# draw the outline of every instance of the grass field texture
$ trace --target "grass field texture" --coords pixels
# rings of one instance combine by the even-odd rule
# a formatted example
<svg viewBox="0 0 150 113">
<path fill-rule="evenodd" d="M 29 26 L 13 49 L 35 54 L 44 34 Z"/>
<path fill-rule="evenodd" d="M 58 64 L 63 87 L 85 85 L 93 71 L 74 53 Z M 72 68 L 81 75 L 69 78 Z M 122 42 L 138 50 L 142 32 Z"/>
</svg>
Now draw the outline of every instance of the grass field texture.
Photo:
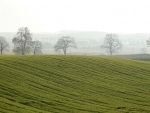
<svg viewBox="0 0 150 113">
<path fill-rule="evenodd" d="M 123 59 L 107 57 L 89 56 L 72 56 L 52 55 L 22 56 L 2 55 L 0 58 L 0 113 L 66 113 L 150 113 L 150 62 L 138 61 L 127 59 Z"/>
</svg>

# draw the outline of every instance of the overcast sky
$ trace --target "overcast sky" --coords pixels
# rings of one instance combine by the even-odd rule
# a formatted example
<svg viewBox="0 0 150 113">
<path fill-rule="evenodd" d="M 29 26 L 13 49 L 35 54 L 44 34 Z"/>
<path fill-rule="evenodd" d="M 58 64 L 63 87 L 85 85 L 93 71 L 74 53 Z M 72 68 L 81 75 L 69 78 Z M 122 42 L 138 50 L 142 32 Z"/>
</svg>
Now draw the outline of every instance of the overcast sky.
<svg viewBox="0 0 150 113">
<path fill-rule="evenodd" d="M 150 0 L 0 0 L 0 32 L 17 32 L 19 27 L 28 27 L 33 32 L 55 32 L 63 30 L 73 30 L 96 31 L 100 31 L 116 33 L 150 33 Z"/>
</svg>

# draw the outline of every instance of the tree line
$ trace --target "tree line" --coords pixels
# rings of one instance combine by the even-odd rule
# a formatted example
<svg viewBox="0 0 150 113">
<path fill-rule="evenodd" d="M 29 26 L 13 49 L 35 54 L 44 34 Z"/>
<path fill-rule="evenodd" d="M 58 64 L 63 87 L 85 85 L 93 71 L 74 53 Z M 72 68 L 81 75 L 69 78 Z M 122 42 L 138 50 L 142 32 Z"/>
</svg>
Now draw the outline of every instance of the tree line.
<svg viewBox="0 0 150 113">
<path fill-rule="evenodd" d="M 13 45 L 14 43 L 13 53 L 20 55 L 23 55 L 33 53 L 34 55 L 38 54 L 42 54 L 42 44 L 41 42 L 37 40 L 38 41 L 33 41 L 32 39 L 32 35 L 28 28 L 29 27 L 21 27 L 23 28 L 19 28 L 16 34 L 12 40 Z M 6 38 L 2 36 L 0 36 L 0 50 L 2 55 L 4 53 L 2 52 L 8 51 L 9 44 L 8 43 L 6 40 Z"/>
<path fill-rule="evenodd" d="M 38 54 L 42 54 L 42 43 L 39 41 L 38 40 L 34 41 L 32 39 L 32 35 L 28 27 L 22 27 L 20 28 L 19 28 L 16 34 L 12 40 L 12 42 L 14 45 L 14 46 L 13 50 L 12 50 L 14 54 L 23 55 L 31 54 L 32 53 L 34 55 Z M 106 37 L 105 35 L 103 45 L 100 46 L 101 49 L 105 50 L 108 54 L 112 55 L 117 53 L 121 51 L 123 47 L 123 44 L 120 42 L 119 37 L 117 34 L 113 34 L 109 33 L 111 34 L 106 34 Z M 66 55 L 68 48 L 77 48 L 77 45 L 74 38 L 69 36 L 64 36 L 60 38 L 54 46 L 54 50 L 59 52 L 60 51 L 62 50 L 64 54 L 65 55 Z M 1 36 L 0 37 L 0 53 L 2 54 L 7 51 L 8 51 L 9 46 L 8 42 L 7 42 L 5 37 Z M 146 40 L 148 46 L 150 46 L 150 37 L 149 40 Z"/>
</svg>

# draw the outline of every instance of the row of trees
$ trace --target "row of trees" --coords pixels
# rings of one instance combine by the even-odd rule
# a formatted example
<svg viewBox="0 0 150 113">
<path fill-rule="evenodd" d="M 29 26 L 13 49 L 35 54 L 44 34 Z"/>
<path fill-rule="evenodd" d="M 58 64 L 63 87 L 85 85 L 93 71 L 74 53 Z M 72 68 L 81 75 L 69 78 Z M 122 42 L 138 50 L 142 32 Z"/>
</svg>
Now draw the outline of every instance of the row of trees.
<svg viewBox="0 0 150 113">
<path fill-rule="evenodd" d="M 19 28 L 16 34 L 12 40 L 13 45 L 14 43 L 13 53 L 17 54 L 22 55 L 33 53 L 34 55 L 37 54 L 42 54 L 42 45 L 40 41 L 32 41 L 32 35 L 28 28 L 26 27 L 21 27 L 23 28 Z M 121 51 L 123 47 L 123 45 L 120 41 L 117 34 L 106 34 L 106 37 L 104 38 L 104 42 L 101 48 L 111 55 L 112 55 Z M 73 48 L 77 48 L 77 43 L 76 45 L 75 39 L 69 36 L 62 36 L 57 42 L 54 47 L 55 51 L 60 51 L 62 50 L 66 56 L 67 49 L 72 47 Z M 8 43 L 5 38 L 6 37 L 0 36 L 0 53 L 3 54 L 3 52 L 8 51 L 9 44 Z M 146 40 L 148 46 L 150 46 L 150 39 L 148 40 Z"/>
<path fill-rule="evenodd" d="M 32 41 L 32 35 L 27 27 L 23 27 L 19 29 L 16 35 L 12 40 L 13 44 L 14 44 L 14 48 L 13 51 L 15 54 L 19 54 L 23 55 L 33 53 L 34 55 L 37 54 L 42 54 L 42 50 L 40 49 L 42 49 L 42 45 L 40 41 Z"/>
<path fill-rule="evenodd" d="M 108 54 L 112 55 L 117 53 L 121 51 L 123 47 L 123 44 L 121 43 L 117 34 L 106 34 L 105 38 L 104 39 L 103 45 L 101 45 L 101 49 L 105 50 Z M 76 48 L 77 48 L 77 46 L 74 39 L 71 37 L 67 36 L 65 37 L 61 37 L 58 41 L 54 47 L 55 49 L 55 51 L 60 51 L 62 49 L 64 53 L 65 54 L 66 54 L 67 48 L 71 47 Z M 146 40 L 147 46 L 150 46 L 150 37 L 149 40 Z"/>
<path fill-rule="evenodd" d="M 15 36 L 12 40 L 12 41 L 14 45 L 13 53 L 17 54 L 22 55 L 33 53 L 34 55 L 37 54 L 42 54 L 42 45 L 40 41 L 32 41 L 32 35 L 27 27 L 23 27 L 18 30 L 16 35 Z M 120 42 L 117 34 L 107 34 L 104 40 L 104 44 L 100 47 L 103 49 L 108 53 L 111 55 L 120 51 L 121 51 L 123 46 L 121 42 Z M 54 47 L 55 51 L 59 51 L 58 52 L 62 50 L 66 56 L 67 49 L 72 47 L 73 48 L 77 48 L 77 43 L 76 45 L 75 39 L 69 36 L 62 36 L 57 42 Z M 0 45 L 1 55 L 4 51 L 8 51 L 9 44 L 8 43 L 4 37 L 0 37 Z"/>
<path fill-rule="evenodd" d="M 123 44 L 120 42 L 117 34 L 107 34 L 104 40 L 104 42 L 102 46 L 100 47 L 103 49 L 108 53 L 111 55 L 118 52 L 122 50 Z M 77 48 L 77 46 L 75 42 L 74 38 L 67 36 L 65 37 L 61 37 L 58 41 L 54 47 L 56 52 L 57 51 L 63 50 L 64 54 L 66 54 L 67 49 L 70 47 Z"/>
<path fill-rule="evenodd" d="M 42 54 L 42 45 L 40 41 L 32 41 L 32 35 L 27 27 L 24 27 L 20 28 L 17 32 L 17 33 L 13 39 L 12 40 L 13 45 L 14 43 L 13 53 L 17 54 L 22 55 L 33 53 L 34 55 L 37 54 Z M 2 52 L 8 51 L 9 44 L 8 43 L 5 38 L 5 37 L 0 36 L 0 50 L 2 55 L 4 53 Z"/>
</svg>

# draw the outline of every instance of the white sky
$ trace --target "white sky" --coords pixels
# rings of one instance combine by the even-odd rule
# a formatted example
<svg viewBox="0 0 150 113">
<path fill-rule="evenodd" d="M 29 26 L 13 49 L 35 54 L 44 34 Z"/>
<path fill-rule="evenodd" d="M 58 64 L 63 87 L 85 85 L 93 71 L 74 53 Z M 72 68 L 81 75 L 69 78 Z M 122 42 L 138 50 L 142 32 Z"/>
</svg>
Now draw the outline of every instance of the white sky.
<svg viewBox="0 0 150 113">
<path fill-rule="evenodd" d="M 73 30 L 96 31 L 101 31 L 117 33 L 150 33 L 150 0 L 0 0 L 0 32 L 17 32 L 19 27 L 28 27 L 33 32 L 54 32 L 62 30 Z"/>
</svg>

